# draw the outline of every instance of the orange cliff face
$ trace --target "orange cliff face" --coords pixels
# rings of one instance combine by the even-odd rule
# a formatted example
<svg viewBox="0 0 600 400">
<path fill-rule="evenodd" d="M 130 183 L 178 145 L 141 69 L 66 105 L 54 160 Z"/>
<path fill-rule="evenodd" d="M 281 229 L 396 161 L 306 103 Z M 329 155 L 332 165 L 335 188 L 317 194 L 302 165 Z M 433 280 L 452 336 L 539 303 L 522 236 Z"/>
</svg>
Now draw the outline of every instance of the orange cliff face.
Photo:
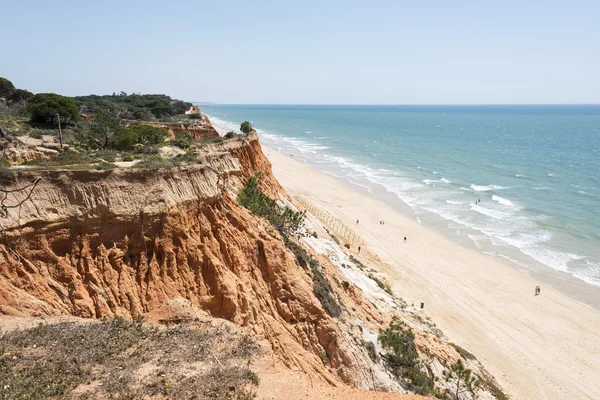
<svg viewBox="0 0 600 400">
<path fill-rule="evenodd" d="M 234 199 L 234 195 L 218 184 L 227 175 L 232 184 L 239 184 L 255 173 L 261 172 L 264 190 L 273 195 L 280 194 L 281 188 L 271 173 L 270 164 L 263 154 L 255 133 L 250 136 L 201 147 L 204 164 L 165 170 L 119 169 L 100 171 L 55 170 L 42 172 L 23 172 L 9 187 L 20 187 L 26 182 L 41 176 L 40 182 L 19 213 L 11 213 L 4 223 L 4 239 L 0 246 L 0 314 L 14 316 L 72 315 L 87 318 L 122 317 L 133 318 L 160 309 L 168 300 L 183 298 L 214 316 L 232 321 L 259 339 L 266 340 L 287 365 L 321 377 L 328 383 L 344 381 L 366 387 L 375 387 L 375 381 L 366 349 L 360 347 L 338 320 L 329 316 L 315 297 L 310 273 L 299 267 L 279 235 L 266 221 L 251 214 Z"/>
</svg>

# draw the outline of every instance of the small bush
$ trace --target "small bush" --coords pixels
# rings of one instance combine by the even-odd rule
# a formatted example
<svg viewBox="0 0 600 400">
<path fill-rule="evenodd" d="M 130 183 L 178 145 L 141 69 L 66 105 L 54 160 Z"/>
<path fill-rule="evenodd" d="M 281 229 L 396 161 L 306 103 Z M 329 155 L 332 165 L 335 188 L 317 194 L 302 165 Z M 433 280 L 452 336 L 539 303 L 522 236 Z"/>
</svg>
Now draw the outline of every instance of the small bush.
<svg viewBox="0 0 600 400">
<path fill-rule="evenodd" d="M 133 168 L 148 169 L 172 168 L 176 164 L 170 159 L 166 159 L 155 155 L 151 155 L 153 156 L 148 156 L 143 158 L 135 164 L 134 163 Z"/>
<path fill-rule="evenodd" d="M 11 163 L 8 158 L 4 156 L 0 156 L 0 167 L 10 167 L 11 165 Z"/>
<path fill-rule="evenodd" d="M 230 139 L 235 137 L 236 136 L 238 135 L 233 131 L 231 131 L 227 132 L 224 136 L 226 139 Z"/>
<path fill-rule="evenodd" d="M 466 350 L 460 346 L 453 343 L 450 343 L 451 346 L 455 348 L 455 349 L 459 354 L 459 355 L 465 359 L 474 360 L 476 360 L 476 357 L 471 353 Z"/>
<path fill-rule="evenodd" d="M 44 166 L 48 167 L 53 166 L 77 165 L 93 163 L 96 160 L 85 153 L 81 153 L 69 152 L 65 151 L 55 156 L 48 158 L 42 158 L 28 161 L 23 164 L 27 165 L 40 166 Z"/>
<path fill-rule="evenodd" d="M 188 149 L 190 146 L 191 140 L 189 136 L 185 133 L 181 132 L 177 132 L 176 134 L 175 132 L 175 137 L 170 143 L 174 146 L 178 147 L 182 149 Z"/>
<path fill-rule="evenodd" d="M 103 161 L 101 161 L 101 162 L 96 165 L 95 164 L 95 169 L 100 170 L 104 170 L 118 168 L 118 167 L 116 164 L 110 163 Z"/>
<path fill-rule="evenodd" d="M 191 119 L 202 119 L 202 118 L 201 114 L 190 114 L 187 116 Z"/>
<path fill-rule="evenodd" d="M 133 155 L 127 155 L 123 157 L 122 156 L 122 161 L 127 162 L 133 161 L 134 159 Z"/>
<path fill-rule="evenodd" d="M 203 144 L 221 143 L 226 140 L 224 137 L 216 136 L 208 136 L 201 139 L 200 138 L 200 143 Z"/>
<path fill-rule="evenodd" d="M 246 121 L 244 121 L 240 126 L 240 131 L 247 135 L 253 130 L 253 128 L 250 122 Z"/>
<path fill-rule="evenodd" d="M 400 383 L 407 384 L 409 390 L 422 395 L 436 395 L 434 379 L 424 372 L 422 364 L 419 360 L 418 355 L 414 341 L 414 335 L 408 326 L 395 316 L 388 327 L 380 330 L 378 339 L 387 353 L 387 358 L 391 371 L 398 379 Z"/>
<path fill-rule="evenodd" d="M 99 151 L 95 152 L 95 156 L 105 161 L 109 162 L 113 162 L 115 161 L 117 157 L 117 153 L 115 151 L 109 150 L 101 150 L 103 151 Z"/>
<path fill-rule="evenodd" d="M 369 274 L 368 277 L 374 281 L 375 281 L 378 286 L 387 293 L 392 296 L 393 296 L 393 293 L 389 285 L 388 285 L 375 276 L 371 274 Z"/>
<path fill-rule="evenodd" d="M 363 344 L 367 350 L 369 357 L 373 362 L 377 362 L 378 358 L 376 348 L 374 343 L 369 341 L 363 341 Z"/>
</svg>

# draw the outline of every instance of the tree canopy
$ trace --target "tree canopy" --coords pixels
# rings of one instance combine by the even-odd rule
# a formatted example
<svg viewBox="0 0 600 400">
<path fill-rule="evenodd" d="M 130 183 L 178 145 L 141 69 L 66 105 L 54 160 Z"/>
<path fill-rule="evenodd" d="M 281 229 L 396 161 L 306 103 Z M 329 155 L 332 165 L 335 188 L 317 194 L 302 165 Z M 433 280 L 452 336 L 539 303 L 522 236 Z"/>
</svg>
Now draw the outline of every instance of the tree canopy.
<svg viewBox="0 0 600 400">
<path fill-rule="evenodd" d="M 253 128 L 250 122 L 246 121 L 245 121 L 240 125 L 240 129 L 243 133 L 248 134 L 253 130 Z"/>
<path fill-rule="evenodd" d="M 167 95 L 159 94 L 133 94 L 127 95 L 124 91 L 119 94 L 105 95 L 101 96 L 97 95 L 79 96 L 73 98 L 79 106 L 84 106 L 94 112 L 98 110 L 103 110 L 127 119 L 150 120 L 155 118 L 159 119 L 174 115 L 184 114 L 192 105 L 191 103 L 173 99 Z"/>
<path fill-rule="evenodd" d="M 27 109 L 33 121 L 47 122 L 52 121 L 55 119 L 57 113 L 61 115 L 61 120 L 77 120 L 79 117 L 78 108 L 75 102 L 70 98 L 53 93 L 40 93 L 29 98 L 27 102 Z"/>
<path fill-rule="evenodd" d="M 16 89 L 15 88 L 15 87 L 11 81 L 5 78 L 0 77 L 0 98 L 4 98 L 9 99 L 13 94 Z"/>
</svg>

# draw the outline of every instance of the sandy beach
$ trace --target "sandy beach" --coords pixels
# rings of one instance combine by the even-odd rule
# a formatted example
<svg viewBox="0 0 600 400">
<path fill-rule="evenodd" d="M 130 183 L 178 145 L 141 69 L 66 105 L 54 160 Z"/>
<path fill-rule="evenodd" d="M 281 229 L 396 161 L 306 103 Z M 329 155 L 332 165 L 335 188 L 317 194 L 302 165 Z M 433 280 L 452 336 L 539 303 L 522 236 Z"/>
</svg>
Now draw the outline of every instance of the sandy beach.
<svg viewBox="0 0 600 400">
<path fill-rule="evenodd" d="M 471 351 L 497 379 L 512 399 L 600 399 L 600 334 L 600 313 L 593 309 L 543 284 L 515 268 L 476 251 L 464 247 L 430 231 L 409 218 L 400 214 L 382 202 L 357 192 L 338 181 L 272 149 L 263 148 L 272 163 L 275 176 L 292 195 L 301 197 L 349 225 L 364 242 L 363 248 L 380 259 L 379 267 L 387 277 L 395 294 L 411 303 L 424 302 L 426 311 L 451 341 Z M 541 296 L 534 296 L 534 287 L 541 284 Z M 385 226 L 379 223 L 384 218 Z"/>
</svg>

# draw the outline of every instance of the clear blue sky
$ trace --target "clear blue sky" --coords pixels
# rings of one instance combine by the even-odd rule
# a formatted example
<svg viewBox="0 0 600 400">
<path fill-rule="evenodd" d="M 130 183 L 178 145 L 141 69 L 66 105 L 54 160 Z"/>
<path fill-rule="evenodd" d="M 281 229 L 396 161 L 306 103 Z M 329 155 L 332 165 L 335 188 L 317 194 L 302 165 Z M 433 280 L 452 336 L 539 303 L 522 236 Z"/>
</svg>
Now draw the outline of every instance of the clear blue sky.
<svg viewBox="0 0 600 400">
<path fill-rule="evenodd" d="M 229 103 L 380 104 L 600 103 L 600 1 L 460 1 L 392 1 L 163 1 L 65 1 L 1 0 L 0 75 L 12 80 L 16 86 L 35 92 L 56 92 L 68 95 L 105 94 L 117 91 L 167 94 L 187 100 Z"/>
</svg>

